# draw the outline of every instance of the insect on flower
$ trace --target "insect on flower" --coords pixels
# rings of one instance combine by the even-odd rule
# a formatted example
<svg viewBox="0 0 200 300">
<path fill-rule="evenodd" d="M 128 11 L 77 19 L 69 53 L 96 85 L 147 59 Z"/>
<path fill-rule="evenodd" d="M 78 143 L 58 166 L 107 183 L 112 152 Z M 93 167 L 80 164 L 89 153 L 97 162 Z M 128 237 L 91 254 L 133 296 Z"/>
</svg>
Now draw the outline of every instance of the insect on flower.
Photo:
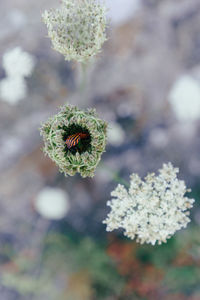
<svg viewBox="0 0 200 300">
<path fill-rule="evenodd" d="M 73 134 L 67 137 L 66 142 L 65 142 L 67 146 L 68 149 L 77 145 L 81 139 L 83 139 L 89 137 L 89 134 L 83 133 L 76 133 L 74 134 Z"/>
<path fill-rule="evenodd" d="M 58 166 L 61 172 L 62 172 L 67 176 L 73 176 L 77 173 L 80 173 L 82 177 L 94 177 L 94 172 L 101 158 L 102 153 L 105 151 L 107 132 L 107 123 L 98 117 L 95 109 L 88 108 L 87 110 L 81 110 L 76 106 L 65 104 L 56 115 L 49 118 L 42 126 L 40 130 L 44 140 L 44 151 Z M 80 134 L 80 140 L 73 143 L 73 135 Z"/>
</svg>

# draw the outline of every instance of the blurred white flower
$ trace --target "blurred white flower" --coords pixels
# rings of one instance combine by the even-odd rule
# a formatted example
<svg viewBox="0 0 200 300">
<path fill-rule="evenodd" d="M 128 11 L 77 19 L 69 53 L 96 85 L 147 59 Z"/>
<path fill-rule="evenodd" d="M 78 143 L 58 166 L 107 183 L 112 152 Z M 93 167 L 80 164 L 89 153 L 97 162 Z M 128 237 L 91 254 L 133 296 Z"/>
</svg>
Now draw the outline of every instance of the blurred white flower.
<svg viewBox="0 0 200 300">
<path fill-rule="evenodd" d="M 7 102 L 11 104 L 15 104 L 19 101 L 26 97 L 27 93 L 27 88 L 26 83 L 24 79 L 20 77 L 6 77 L 6 78 L 0 81 L 0 96 L 2 99 L 2 100 Z"/>
<path fill-rule="evenodd" d="M 37 211 L 39 213 L 44 217 L 48 219 L 56 220 L 61 219 L 66 215 L 69 209 L 69 199 L 68 195 L 64 190 L 57 188 L 46 187 L 40 191 L 35 200 L 35 208 Z"/>
<path fill-rule="evenodd" d="M 109 124 L 107 136 L 108 143 L 112 144 L 114 146 L 118 146 L 124 142 L 125 138 L 125 133 L 121 126 L 118 123 L 114 122 L 110 122 Z"/>
<path fill-rule="evenodd" d="M 24 51 L 19 47 L 18 47 L 6 52 L 3 56 L 3 66 L 8 77 L 23 77 L 30 76 L 32 73 L 35 63 L 33 56 Z"/>
<path fill-rule="evenodd" d="M 169 100 L 177 118 L 181 121 L 192 121 L 200 118 L 200 86 L 197 80 L 188 75 L 183 75 L 185 76 L 180 77 L 175 83 L 172 88 L 169 95 Z"/>
<path fill-rule="evenodd" d="M 112 208 L 106 219 L 103 223 L 107 224 L 107 231 L 111 231 L 115 229 L 121 228 L 125 229 L 124 235 L 132 239 L 136 237 L 136 241 L 142 243 L 151 243 L 153 246 L 158 240 L 158 244 L 164 242 L 174 234 L 178 230 L 186 226 L 188 222 L 190 222 L 188 209 L 193 206 L 194 199 L 190 199 L 183 196 L 187 191 L 184 181 L 177 179 L 178 169 L 173 167 L 171 163 L 163 164 L 163 168 L 159 170 L 159 175 L 157 176 L 153 173 L 146 176 L 145 181 L 142 181 L 138 175 L 133 173 L 130 178 L 130 187 L 128 192 L 124 186 L 119 184 L 115 190 L 111 194 L 114 198 L 106 204 Z"/>
</svg>

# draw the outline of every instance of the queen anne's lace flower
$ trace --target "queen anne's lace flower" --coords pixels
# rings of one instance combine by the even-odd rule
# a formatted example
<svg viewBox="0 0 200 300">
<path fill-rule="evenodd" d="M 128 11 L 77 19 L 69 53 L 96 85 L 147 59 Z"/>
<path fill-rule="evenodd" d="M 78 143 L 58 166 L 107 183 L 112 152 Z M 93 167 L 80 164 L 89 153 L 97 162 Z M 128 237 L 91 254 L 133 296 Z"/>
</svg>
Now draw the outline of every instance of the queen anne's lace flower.
<svg viewBox="0 0 200 300">
<path fill-rule="evenodd" d="M 41 129 L 41 134 L 43 135 L 45 146 L 44 151 L 59 167 L 60 171 L 67 175 L 73 176 L 77 172 L 81 174 L 82 177 L 93 177 L 95 169 L 101 158 L 102 153 L 105 151 L 107 128 L 107 123 L 98 117 L 94 109 L 89 109 L 85 111 L 79 109 L 75 106 L 70 105 L 66 105 L 61 108 L 60 112 L 47 120 L 43 125 Z M 67 147 L 66 143 L 66 139 L 77 133 L 83 133 L 87 135 L 87 138 L 81 139 L 79 143 L 70 148 Z"/>
<path fill-rule="evenodd" d="M 95 0 L 63 0 L 60 9 L 53 9 L 44 12 L 42 16 L 44 22 L 47 26 L 48 32 L 48 36 L 51 38 L 54 49 L 64 55 L 66 60 L 73 60 L 81 62 L 87 62 L 91 57 L 99 52 L 106 38 L 105 32 L 106 24 L 106 18 L 105 16 L 106 10 L 104 6 L 100 4 Z"/>
<path fill-rule="evenodd" d="M 136 237 L 136 241 L 142 243 L 151 243 L 153 246 L 158 240 L 158 244 L 164 242 L 174 234 L 178 230 L 187 226 L 187 223 L 190 222 L 188 209 L 192 207 L 194 200 L 183 196 L 187 191 L 184 181 L 177 179 L 178 168 L 174 168 L 171 163 L 163 164 L 163 168 L 159 170 L 159 175 L 157 176 L 153 173 L 147 175 L 144 182 L 137 174 L 131 174 L 130 187 L 128 192 L 125 187 L 119 184 L 115 190 L 110 195 L 115 198 L 107 202 L 107 205 L 111 207 L 111 211 L 103 222 L 103 223 L 107 224 L 107 231 L 111 231 L 115 229 L 121 228 L 125 229 L 124 235 L 132 239 Z"/>
</svg>

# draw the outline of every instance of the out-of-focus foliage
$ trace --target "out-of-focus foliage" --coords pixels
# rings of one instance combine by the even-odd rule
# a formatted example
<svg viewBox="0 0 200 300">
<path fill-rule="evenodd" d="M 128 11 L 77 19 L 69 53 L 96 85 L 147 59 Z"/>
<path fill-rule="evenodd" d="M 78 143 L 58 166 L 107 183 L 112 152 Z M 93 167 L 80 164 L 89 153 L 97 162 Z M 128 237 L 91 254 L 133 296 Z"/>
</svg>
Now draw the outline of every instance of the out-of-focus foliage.
<svg viewBox="0 0 200 300">
<path fill-rule="evenodd" d="M 74 232 L 68 233 L 58 230 L 51 230 L 44 239 L 39 257 L 36 250 L 23 249 L 17 252 L 12 251 L 11 247 L 8 245 L 1 249 L 1 255 L 2 259 L 1 268 L 3 271 L 2 281 L 3 285 L 16 290 L 22 295 L 29 297 L 34 294 L 35 299 L 40 299 L 48 295 L 48 299 L 70 300 L 111 299 L 122 300 L 126 299 L 151 300 L 163 299 L 186 300 L 197 300 L 200 295 L 199 283 L 200 281 L 200 239 L 198 227 L 193 224 L 188 230 L 182 231 L 168 241 L 167 244 L 153 246 L 147 245 L 141 245 L 123 238 L 123 239 L 114 235 L 110 235 L 107 242 L 98 240 L 91 237 L 84 237 Z"/>
<path fill-rule="evenodd" d="M 3 285 L 14 288 L 21 293 L 27 295 L 34 294 L 36 298 L 50 294 L 49 299 L 59 299 L 76 299 L 86 300 L 93 299 L 103 299 L 110 295 L 119 295 L 122 289 L 124 280 L 117 272 L 113 260 L 107 255 L 105 246 L 94 240 L 88 237 L 82 238 L 75 237 L 76 241 L 58 232 L 48 234 L 44 241 L 43 250 L 39 258 L 36 253 L 32 253 L 28 251 L 23 251 L 12 255 L 9 262 L 3 264 L 4 271 L 3 278 Z"/>
</svg>

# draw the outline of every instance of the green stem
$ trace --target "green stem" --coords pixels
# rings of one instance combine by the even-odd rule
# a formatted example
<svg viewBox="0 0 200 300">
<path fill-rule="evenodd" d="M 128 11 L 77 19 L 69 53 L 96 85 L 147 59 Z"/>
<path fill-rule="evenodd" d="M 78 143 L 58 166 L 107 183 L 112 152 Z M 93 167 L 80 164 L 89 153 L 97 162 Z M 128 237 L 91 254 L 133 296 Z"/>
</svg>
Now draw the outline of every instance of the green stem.
<svg viewBox="0 0 200 300">
<path fill-rule="evenodd" d="M 103 163 L 102 163 L 99 165 L 103 168 L 102 169 L 108 170 L 112 175 L 112 177 L 114 181 L 123 185 L 127 188 L 131 187 L 130 186 L 130 184 L 125 180 L 119 176 L 119 172 L 118 171 L 114 171 L 107 166 Z"/>
<path fill-rule="evenodd" d="M 113 179 L 114 181 L 123 185 L 127 188 L 129 189 L 130 186 L 128 182 L 119 176 L 119 172 L 113 172 Z"/>
<path fill-rule="evenodd" d="M 87 80 L 87 64 L 85 63 L 81 63 L 80 74 L 81 72 L 80 79 L 80 85 L 79 90 L 81 94 L 85 91 Z"/>
</svg>

